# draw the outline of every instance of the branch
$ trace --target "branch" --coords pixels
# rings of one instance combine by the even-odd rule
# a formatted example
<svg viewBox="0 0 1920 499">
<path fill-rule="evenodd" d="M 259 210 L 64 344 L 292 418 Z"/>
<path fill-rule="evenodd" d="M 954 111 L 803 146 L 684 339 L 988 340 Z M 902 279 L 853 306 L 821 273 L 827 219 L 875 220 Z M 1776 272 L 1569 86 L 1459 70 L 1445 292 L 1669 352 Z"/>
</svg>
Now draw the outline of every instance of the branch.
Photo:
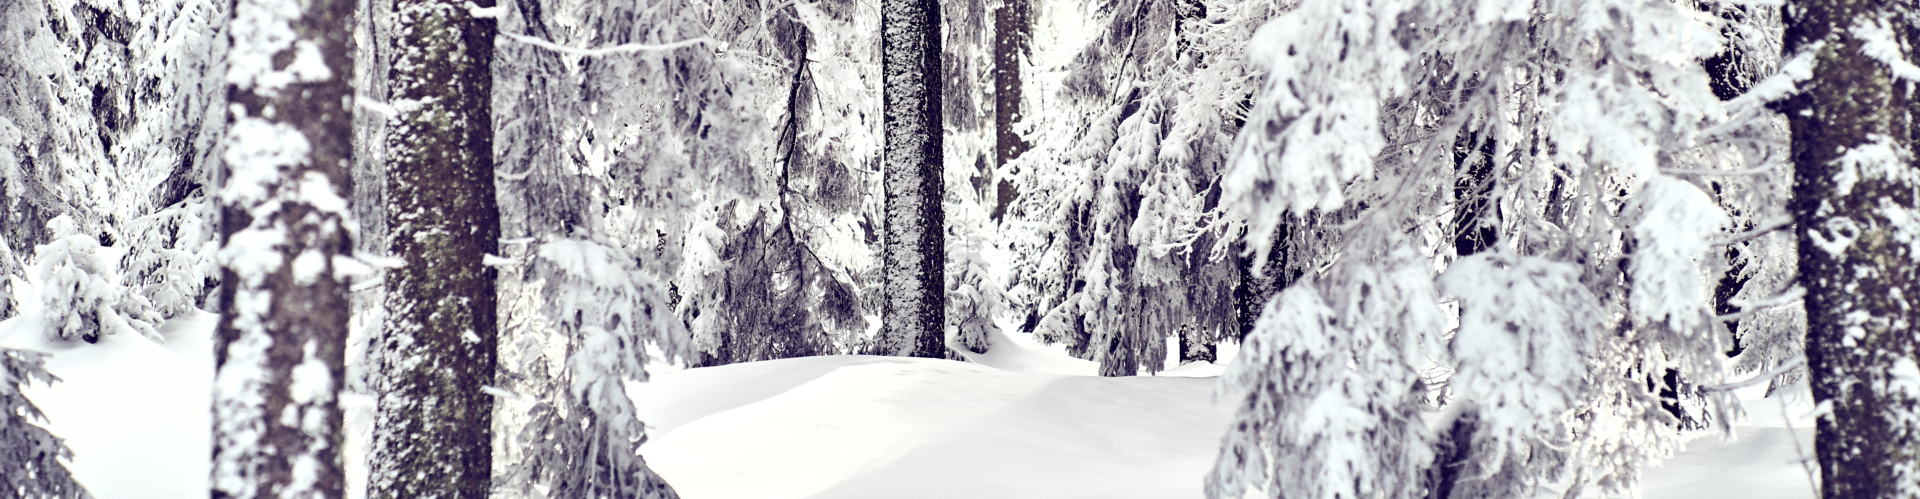
<svg viewBox="0 0 1920 499">
<path fill-rule="evenodd" d="M 564 46 L 543 39 L 503 32 L 498 34 L 515 41 L 566 54 L 590 57 L 637 52 L 671 50 L 700 44 L 713 43 L 713 39 L 706 37 L 700 37 L 664 44 L 646 44 L 632 43 L 598 48 L 586 49 Z"/>
<path fill-rule="evenodd" d="M 1741 311 L 1730 314 L 1716 316 L 1716 319 L 1724 322 L 1740 320 L 1757 312 L 1764 309 L 1787 304 L 1800 300 L 1807 294 L 1807 290 L 1799 286 L 1795 286 L 1775 296 L 1756 302 L 1734 303 L 1734 305 L 1740 307 Z"/>
<path fill-rule="evenodd" d="M 1725 235 L 1715 239 L 1712 244 L 1718 246 L 1723 246 L 1735 244 L 1759 237 L 1773 231 L 1793 224 L 1793 218 L 1784 214 L 1765 221 L 1761 226 L 1743 232 Z"/>
<path fill-rule="evenodd" d="M 1691 175 L 1714 176 L 1733 176 L 1765 174 L 1777 169 L 1783 164 L 1778 162 L 1748 169 L 1736 170 L 1687 169 L 1669 168 L 1660 168 L 1659 172 L 1670 175 Z"/>
<path fill-rule="evenodd" d="M 1797 356 L 1790 360 L 1781 364 L 1772 370 L 1749 379 L 1737 382 L 1703 387 L 1697 389 L 1702 392 L 1718 392 L 1729 391 L 1754 386 L 1799 367 L 1806 363 L 1806 356 Z"/>
<path fill-rule="evenodd" d="M 649 51 L 671 50 L 698 44 L 714 42 L 711 38 L 701 37 L 663 44 L 645 44 L 633 43 L 590 49 L 575 48 L 557 44 L 543 39 L 506 32 L 497 32 L 497 34 L 512 40 L 561 53 L 590 57 L 626 53 Z M 492 18 L 496 19 L 504 17 L 507 9 L 504 5 L 482 8 L 470 1 L 464 4 L 472 18 Z"/>
</svg>

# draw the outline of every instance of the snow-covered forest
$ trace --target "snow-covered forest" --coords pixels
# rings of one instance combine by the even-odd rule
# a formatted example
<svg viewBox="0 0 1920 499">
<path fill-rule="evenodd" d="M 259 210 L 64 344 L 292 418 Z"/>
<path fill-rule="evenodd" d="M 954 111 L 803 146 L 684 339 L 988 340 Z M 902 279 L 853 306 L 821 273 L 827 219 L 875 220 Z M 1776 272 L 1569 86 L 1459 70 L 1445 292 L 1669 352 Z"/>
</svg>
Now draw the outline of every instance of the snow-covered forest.
<svg viewBox="0 0 1920 499">
<path fill-rule="evenodd" d="M 1920 97 L 1920 6 L 1910 2 L 1748 0 L 0 0 L 0 497 L 648 498 L 885 497 L 1315 498 L 1648 497 L 1920 498 L 1920 305 Z"/>
</svg>

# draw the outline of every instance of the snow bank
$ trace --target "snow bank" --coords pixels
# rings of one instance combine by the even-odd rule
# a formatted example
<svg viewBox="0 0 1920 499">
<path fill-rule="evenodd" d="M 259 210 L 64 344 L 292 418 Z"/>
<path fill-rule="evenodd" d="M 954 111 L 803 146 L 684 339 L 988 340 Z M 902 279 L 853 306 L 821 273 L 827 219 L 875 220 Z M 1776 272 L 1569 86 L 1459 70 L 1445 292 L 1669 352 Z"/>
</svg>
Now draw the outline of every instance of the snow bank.
<svg viewBox="0 0 1920 499">
<path fill-rule="evenodd" d="M 218 316 L 193 310 L 163 325 L 157 332 L 168 341 L 164 346 L 136 334 L 104 334 L 96 344 L 48 341 L 38 309 L 0 323 L 0 347 L 33 349 L 53 354 L 45 367 L 61 380 L 52 386 L 34 385 L 21 391 L 48 415 L 47 428 L 56 436 L 64 438 L 75 454 L 68 470 L 98 499 L 202 498 L 207 496 L 211 449 L 211 333 Z"/>
<path fill-rule="evenodd" d="M 691 370 L 657 376 L 653 382 L 629 385 L 642 415 L 656 427 L 653 440 L 642 449 L 650 465 L 689 499 L 837 497 L 1006 498 L 1035 497 L 1173 498 L 1201 496 L 1200 480 L 1210 466 L 1231 411 L 1212 405 L 1213 379 L 1137 377 L 1109 378 L 1026 374 L 955 361 L 867 356 L 834 356 L 770 361 Z"/>
<path fill-rule="evenodd" d="M 1231 412 L 1211 402 L 1216 379 L 1169 377 L 1175 373 L 1203 376 L 1219 367 L 1198 362 L 1164 372 L 1160 377 L 1104 378 L 1066 374 L 1093 372 L 1093 366 L 1015 335 L 975 363 L 869 356 L 815 357 L 656 373 L 652 383 L 629 383 L 628 389 L 654 438 L 641 449 L 651 465 L 687 499 L 835 497 L 1002 498 L 1198 498 Z M 64 380 L 51 387 L 36 385 L 23 391 L 50 416 L 49 428 L 75 450 L 72 472 L 99 499 L 205 498 L 208 483 L 211 363 L 210 334 L 218 317 L 195 310 L 162 326 L 163 345 L 132 334 L 104 335 L 98 344 L 48 342 L 37 310 L 0 322 L 0 346 L 49 351 L 48 370 Z M 1811 453 L 1810 408 L 1759 398 L 1758 387 L 1740 392 L 1750 414 L 1734 443 L 1700 432 L 1684 452 L 1646 474 L 1644 498 L 1813 498 L 1790 435 Z"/>
</svg>

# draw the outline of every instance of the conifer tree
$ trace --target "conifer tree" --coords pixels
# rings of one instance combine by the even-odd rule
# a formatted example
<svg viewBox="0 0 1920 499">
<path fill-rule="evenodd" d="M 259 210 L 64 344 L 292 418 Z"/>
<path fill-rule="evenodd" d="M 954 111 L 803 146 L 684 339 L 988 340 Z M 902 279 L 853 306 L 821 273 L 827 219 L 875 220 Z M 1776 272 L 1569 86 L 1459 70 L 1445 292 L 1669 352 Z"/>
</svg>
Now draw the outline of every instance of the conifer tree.
<svg viewBox="0 0 1920 499">
<path fill-rule="evenodd" d="M 465 1 L 394 1 L 395 47 L 386 79 L 394 114 L 387 123 L 385 203 L 388 254 L 404 262 L 385 274 L 386 309 L 382 329 L 372 346 L 378 359 L 373 387 L 379 395 L 372 446 L 370 498 L 418 497 L 481 498 L 490 491 L 493 398 L 480 389 L 494 380 L 497 355 L 495 269 L 482 265 L 485 256 L 497 253 L 500 223 L 495 197 L 491 97 L 495 19 L 475 17 Z"/>
<path fill-rule="evenodd" d="M 1911 297 L 1920 296 L 1920 273 L 1915 246 L 1920 239 L 1920 170 L 1913 165 L 1919 103 L 1913 96 L 1920 74 L 1908 47 L 1919 41 L 1911 24 L 1916 7 L 1910 2 L 1848 2 L 1815 0 L 1789 3 L 1784 51 L 1811 64 L 1797 93 L 1776 105 L 1790 120 L 1795 183 L 1790 208 L 1797 226 L 1800 285 L 1806 289 L 1807 334 L 1805 347 L 1813 397 L 1824 408 L 1816 422 L 1815 450 L 1819 460 L 1821 493 L 1824 498 L 1920 498 L 1920 334 Z"/>
<path fill-rule="evenodd" d="M 882 324 L 880 351 L 884 354 L 936 358 L 945 357 L 945 270 L 943 154 L 940 7 L 934 0 L 885 0 L 882 6 L 881 45 L 884 127 L 885 140 L 881 166 L 885 193 Z"/>
</svg>

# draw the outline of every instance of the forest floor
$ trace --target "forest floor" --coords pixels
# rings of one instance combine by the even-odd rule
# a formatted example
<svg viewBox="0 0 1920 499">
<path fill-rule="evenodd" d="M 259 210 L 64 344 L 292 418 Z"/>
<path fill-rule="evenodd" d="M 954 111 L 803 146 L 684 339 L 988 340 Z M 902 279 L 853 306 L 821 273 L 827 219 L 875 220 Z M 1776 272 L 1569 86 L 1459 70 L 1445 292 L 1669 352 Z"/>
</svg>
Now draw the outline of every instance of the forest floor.
<svg viewBox="0 0 1920 499">
<path fill-rule="evenodd" d="M 1103 378 L 1091 376 L 1092 364 L 1018 338 L 1001 338 L 993 352 L 966 362 L 863 356 L 813 357 L 688 370 L 659 365 L 651 382 L 629 384 L 629 391 L 651 430 L 643 451 L 650 464 L 687 499 L 755 498 L 1197 498 L 1231 414 L 1230 403 L 1214 404 L 1219 366 L 1192 363 L 1151 377 Z M 75 450 L 70 470 L 99 499 L 205 498 L 209 448 L 212 314 L 195 313 L 163 327 L 164 345 L 129 335 L 108 335 L 95 344 L 54 344 L 43 339 L 40 319 L 29 314 L 0 323 L 0 346 L 51 351 L 48 369 L 63 380 L 51 386 L 36 385 L 23 390 L 50 418 L 49 428 Z M 1781 417 L 1809 413 L 1805 403 L 1783 404 L 1752 389 L 1741 392 L 1749 413 L 1736 441 L 1724 442 L 1710 432 L 1693 433 L 1687 450 L 1645 474 L 1641 491 L 1644 498 L 1813 498 L 1791 436 L 1810 452 L 1810 419 Z"/>
</svg>

